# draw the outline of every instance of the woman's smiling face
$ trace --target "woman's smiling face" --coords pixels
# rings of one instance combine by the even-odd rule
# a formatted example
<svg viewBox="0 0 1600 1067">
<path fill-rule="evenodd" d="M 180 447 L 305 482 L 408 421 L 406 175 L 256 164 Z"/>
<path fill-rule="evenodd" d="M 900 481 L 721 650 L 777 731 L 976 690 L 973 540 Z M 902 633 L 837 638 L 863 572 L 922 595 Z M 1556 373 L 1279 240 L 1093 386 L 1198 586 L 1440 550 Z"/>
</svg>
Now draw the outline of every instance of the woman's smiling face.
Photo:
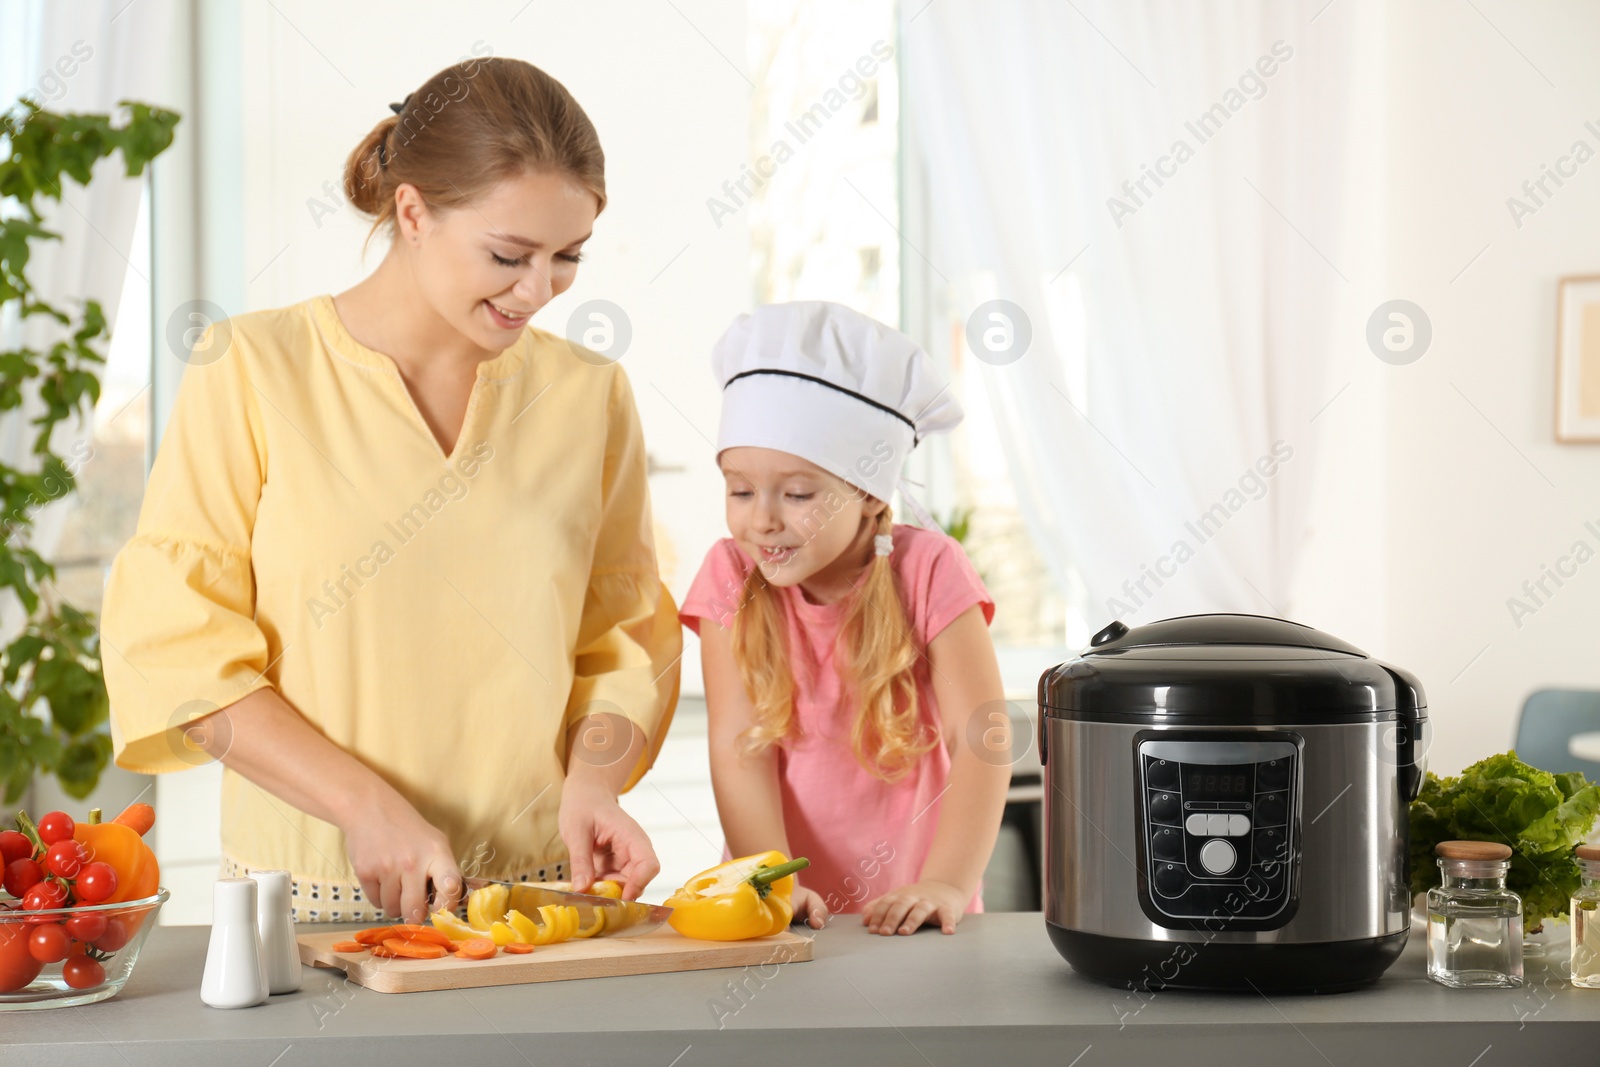
<svg viewBox="0 0 1600 1067">
<path fill-rule="evenodd" d="M 515 343 L 532 314 L 574 283 L 581 247 L 590 235 L 598 212 L 599 199 L 567 174 L 535 171 L 502 181 L 464 206 L 444 211 L 429 209 L 413 185 L 400 186 L 397 219 L 401 237 L 415 246 L 413 265 L 419 286 L 440 317 L 483 350 L 500 351 Z"/>
<path fill-rule="evenodd" d="M 784 452 L 759 447 L 736 447 L 725 450 L 718 459 L 726 481 L 726 519 L 731 536 L 773 586 L 792 586 L 807 583 L 831 586 L 852 576 L 867 560 L 866 548 L 875 527 L 873 520 L 885 505 L 859 492 L 843 480 L 806 460 Z"/>
</svg>

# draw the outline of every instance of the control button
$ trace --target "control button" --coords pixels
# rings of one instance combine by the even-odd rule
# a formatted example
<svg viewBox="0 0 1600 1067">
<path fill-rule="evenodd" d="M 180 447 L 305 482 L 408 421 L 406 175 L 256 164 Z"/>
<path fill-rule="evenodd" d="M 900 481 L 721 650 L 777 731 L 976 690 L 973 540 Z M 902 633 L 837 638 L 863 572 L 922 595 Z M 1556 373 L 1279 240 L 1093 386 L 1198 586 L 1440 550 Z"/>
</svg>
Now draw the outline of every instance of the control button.
<svg viewBox="0 0 1600 1067">
<path fill-rule="evenodd" d="M 1183 836 L 1176 828 L 1160 827 L 1153 833 L 1151 840 L 1152 855 L 1157 859 L 1167 861 L 1182 861 L 1184 854 Z"/>
<path fill-rule="evenodd" d="M 1207 815 L 1202 813 L 1196 813 L 1188 816 L 1185 822 L 1185 828 L 1189 834 L 1201 837 L 1209 836 L 1209 820 Z"/>
<path fill-rule="evenodd" d="M 1171 761 L 1165 760 L 1149 759 L 1146 764 L 1147 772 L 1146 777 L 1148 786 L 1153 789 L 1168 790 L 1177 790 L 1179 786 L 1179 776 L 1178 765 Z"/>
<path fill-rule="evenodd" d="M 1154 883 L 1157 892 L 1166 897 L 1174 897 L 1180 895 L 1189 884 L 1187 873 L 1182 867 L 1169 863 L 1157 864 L 1154 871 Z"/>
<path fill-rule="evenodd" d="M 1224 840 L 1214 839 L 1208 841 L 1201 849 L 1199 855 L 1200 864 L 1211 875 L 1223 875 L 1232 869 L 1238 856 L 1232 844 Z"/>
<path fill-rule="evenodd" d="M 1213 837 L 1224 837 L 1229 835 L 1229 816 L 1225 814 L 1209 814 L 1208 819 L 1208 826 L 1207 835 Z"/>
<path fill-rule="evenodd" d="M 1255 810 L 1255 821 L 1257 825 L 1281 825 L 1286 821 L 1287 807 L 1285 795 L 1281 793 L 1274 793 L 1261 796 L 1257 799 Z"/>
<path fill-rule="evenodd" d="M 1227 835 L 1235 837 L 1247 835 L 1250 830 L 1250 821 L 1247 816 L 1234 814 L 1228 816 Z"/>
<path fill-rule="evenodd" d="M 1149 792 L 1148 811 L 1152 822 L 1169 825 L 1177 825 L 1181 813 L 1178 795 L 1168 792 Z"/>
<path fill-rule="evenodd" d="M 1286 790 L 1289 783 L 1290 763 L 1289 759 L 1279 759 L 1256 764 L 1256 788 L 1263 792 Z"/>
<path fill-rule="evenodd" d="M 1270 828 L 1256 830 L 1254 837 L 1254 862 L 1259 865 L 1269 863 L 1282 863 L 1288 859 L 1287 840 L 1286 833 L 1281 829 Z"/>
</svg>

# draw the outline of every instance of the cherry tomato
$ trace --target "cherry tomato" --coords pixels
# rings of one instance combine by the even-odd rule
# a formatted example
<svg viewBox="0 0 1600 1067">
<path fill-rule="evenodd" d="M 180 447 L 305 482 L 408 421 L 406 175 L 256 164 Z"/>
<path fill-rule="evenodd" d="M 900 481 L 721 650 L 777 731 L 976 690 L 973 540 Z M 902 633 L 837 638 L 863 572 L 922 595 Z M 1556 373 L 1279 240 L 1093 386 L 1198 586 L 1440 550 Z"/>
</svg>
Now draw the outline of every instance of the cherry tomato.
<svg viewBox="0 0 1600 1067">
<path fill-rule="evenodd" d="M 29 937 L 33 927 L 17 922 L 0 922 L 0 993 L 15 992 L 28 986 L 38 975 L 44 965 L 33 956 L 29 948 Z"/>
<path fill-rule="evenodd" d="M 131 934 L 123 918 L 116 916 L 112 916 L 107 919 L 106 929 L 103 934 L 93 940 L 93 947 L 104 952 L 116 952 L 123 948 L 130 939 Z"/>
<path fill-rule="evenodd" d="M 81 902 L 89 904 L 101 903 L 110 899 L 117 890 L 118 878 L 115 869 L 103 862 L 96 861 L 83 866 L 75 881 L 75 892 Z"/>
<path fill-rule="evenodd" d="M 71 951 L 72 939 L 63 926 L 57 923 L 46 923 L 33 926 L 29 941 L 29 949 L 34 958 L 44 963 L 55 963 L 66 959 Z"/>
<path fill-rule="evenodd" d="M 50 845 L 45 854 L 44 865 L 50 873 L 59 877 L 70 879 L 77 878 L 88 858 L 87 849 L 77 841 L 69 838 Z"/>
<path fill-rule="evenodd" d="M 62 977 L 68 986 L 75 989 L 89 989 L 101 985 L 105 980 L 105 970 L 100 962 L 90 957 L 82 955 L 76 955 L 67 959 L 62 968 Z"/>
<path fill-rule="evenodd" d="M 0 835 L 0 868 L 7 866 L 12 862 L 18 859 L 33 857 L 33 846 L 26 836 L 16 831 L 2 831 Z"/>
<path fill-rule="evenodd" d="M 86 912 L 73 915 L 66 920 L 64 925 L 68 934 L 79 942 L 89 943 L 101 938 L 107 931 L 107 916 L 97 912 Z"/>
<path fill-rule="evenodd" d="M 60 841 L 72 839 L 76 826 L 74 820 L 64 812 L 54 811 L 40 819 L 37 827 L 40 839 L 47 847 Z"/>
<path fill-rule="evenodd" d="M 24 858 L 13 861 L 6 866 L 3 881 L 4 890 L 15 897 L 21 898 L 30 889 L 44 878 L 44 871 L 38 862 L 31 858 Z"/>
<path fill-rule="evenodd" d="M 58 882 L 46 880 L 37 883 L 23 895 L 23 908 L 27 911 L 38 911 L 58 909 L 68 906 L 68 894 L 65 888 Z M 40 922 L 48 920 L 40 918 L 31 921 Z"/>
</svg>

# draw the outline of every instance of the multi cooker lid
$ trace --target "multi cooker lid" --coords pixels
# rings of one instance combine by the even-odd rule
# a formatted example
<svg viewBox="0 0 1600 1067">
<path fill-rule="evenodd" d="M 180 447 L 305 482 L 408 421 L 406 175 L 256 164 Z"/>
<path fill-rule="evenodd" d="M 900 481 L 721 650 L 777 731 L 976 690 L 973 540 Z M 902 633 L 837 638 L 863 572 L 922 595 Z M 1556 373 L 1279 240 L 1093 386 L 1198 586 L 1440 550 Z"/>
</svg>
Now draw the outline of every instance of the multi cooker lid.
<svg viewBox="0 0 1600 1067">
<path fill-rule="evenodd" d="M 1084 652 L 1044 674 L 1039 683 L 1039 705 L 1045 714 L 1061 717 L 1208 725 L 1323 722 L 1401 716 L 1425 718 L 1426 701 L 1419 681 L 1408 672 L 1382 663 L 1350 644 L 1313 628 L 1282 619 L 1240 614 L 1205 614 L 1169 619 L 1133 628 L 1115 621 L 1098 633 Z"/>
</svg>

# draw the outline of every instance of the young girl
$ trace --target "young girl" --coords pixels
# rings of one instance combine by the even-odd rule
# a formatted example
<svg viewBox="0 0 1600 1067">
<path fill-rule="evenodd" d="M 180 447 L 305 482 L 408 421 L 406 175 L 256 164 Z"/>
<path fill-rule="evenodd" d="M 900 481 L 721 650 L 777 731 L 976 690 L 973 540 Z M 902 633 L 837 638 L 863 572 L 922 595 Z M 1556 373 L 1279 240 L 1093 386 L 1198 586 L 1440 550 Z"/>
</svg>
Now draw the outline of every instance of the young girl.
<svg viewBox="0 0 1600 1067">
<path fill-rule="evenodd" d="M 831 913 L 860 911 L 872 933 L 910 933 L 931 922 L 952 934 L 964 913 L 981 911 L 980 880 L 996 839 L 1010 768 L 983 746 L 984 732 L 1004 705 L 996 658 L 986 629 L 995 605 L 957 543 L 939 531 L 893 524 L 888 504 L 908 453 L 922 437 L 957 424 L 962 413 L 920 349 L 907 337 L 839 304 L 803 302 L 766 306 L 738 319 L 718 344 L 712 362 L 725 396 L 718 442 L 730 535 L 711 549 L 687 596 L 679 617 L 700 635 L 709 717 L 713 782 L 729 854 L 739 856 L 774 849 L 811 859 L 795 895 L 796 917 L 819 929 Z"/>
</svg>

